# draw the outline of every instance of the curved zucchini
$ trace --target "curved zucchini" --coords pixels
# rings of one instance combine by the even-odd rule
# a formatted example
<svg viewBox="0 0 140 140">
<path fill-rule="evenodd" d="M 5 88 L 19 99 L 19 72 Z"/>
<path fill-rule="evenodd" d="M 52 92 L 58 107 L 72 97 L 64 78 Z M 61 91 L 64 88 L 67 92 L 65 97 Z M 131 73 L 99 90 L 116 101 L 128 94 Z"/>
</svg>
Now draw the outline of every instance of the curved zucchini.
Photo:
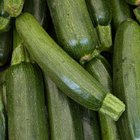
<svg viewBox="0 0 140 140">
<path fill-rule="evenodd" d="M 23 47 L 22 43 L 23 41 L 17 38 L 18 36 L 14 34 L 14 45 L 18 45 L 14 48 L 12 59 L 12 63 L 11 67 L 7 70 L 5 75 L 6 85 L 7 102 L 8 108 L 8 130 L 9 140 L 28 140 L 26 139 L 33 140 L 48 140 L 48 135 L 47 124 L 45 107 L 44 94 L 43 80 L 41 72 L 37 65 L 34 65 L 29 62 L 26 62 L 27 59 L 21 59 L 24 57 L 21 55 L 25 53 L 21 51 Z M 19 59 L 22 60 L 15 64 L 14 61 L 17 62 L 16 58 L 21 58 Z"/>
<path fill-rule="evenodd" d="M 50 77 L 61 90 L 70 97 L 77 102 L 86 107 L 93 110 L 99 110 L 109 115 L 115 120 L 117 120 L 124 110 L 125 108 L 124 104 L 119 100 L 115 97 L 113 95 L 109 94 L 106 95 L 106 90 L 85 70 L 56 44 L 53 40 L 45 31 L 31 14 L 25 13 L 24 13 L 16 19 L 16 27 L 18 32 L 21 36 L 27 45 L 26 46 L 33 58 L 35 60 L 45 73 L 47 73 Z M 112 106 L 112 101 L 113 103 L 113 109 Z"/>
<path fill-rule="evenodd" d="M 125 0 L 128 4 L 135 5 L 140 5 L 140 0 Z"/>
<path fill-rule="evenodd" d="M 47 0 L 48 4 L 56 32 L 57 38 L 59 43 L 64 49 L 64 50 L 74 58 L 78 60 L 84 61 L 88 60 L 87 61 L 91 59 L 94 51 L 98 44 L 96 32 L 93 26 L 89 16 L 85 1 L 83 0 L 60 0 L 62 1 L 54 0 Z"/>
<path fill-rule="evenodd" d="M 114 30 L 118 30 L 117 29 L 120 23 L 129 18 L 131 18 L 131 13 L 130 9 L 128 5 L 125 1 L 126 0 L 111 0 L 112 12 L 112 16 L 113 14 L 112 18 L 112 22 Z"/>
<path fill-rule="evenodd" d="M 11 59 L 12 45 L 12 30 L 11 30 L 8 32 L 0 33 L 0 66 L 2 66 L 6 64 L 8 61 L 9 63 L 10 57 Z"/>
<path fill-rule="evenodd" d="M 50 127 L 51 133 L 51 139 L 54 140 L 82 140 L 84 139 L 83 134 L 81 118 L 80 110 L 79 109 L 79 105 L 78 105 L 67 97 L 64 93 L 61 93 L 61 92 L 51 80 L 51 79 L 46 76 L 45 77 L 46 86 L 47 92 L 47 98 L 49 115 Z"/>
<path fill-rule="evenodd" d="M 112 92 L 112 81 L 110 73 L 111 73 L 111 68 L 109 64 L 105 58 L 100 55 L 99 56 L 93 59 L 85 65 L 85 69 L 94 77 L 99 81 L 108 92 Z M 102 140 L 119 140 L 119 136 L 116 124 L 113 120 L 101 113 L 99 113 L 99 117 L 101 129 L 101 134 Z"/>
<path fill-rule="evenodd" d="M 48 21 L 48 17 L 47 12 L 48 14 L 47 4 L 46 0 L 25 0 L 24 8 L 24 12 L 28 12 L 32 14 L 38 21 L 41 25 L 41 26 L 46 27 Z"/>
<path fill-rule="evenodd" d="M 24 0 L 4 0 L 4 11 L 6 11 L 11 17 L 15 17 L 19 16 L 22 11 L 24 3 Z"/>
<path fill-rule="evenodd" d="M 114 68 L 113 72 L 114 90 L 114 94 L 119 98 L 125 102 L 126 106 L 126 110 L 118 122 L 118 129 L 120 133 L 120 136 L 121 140 L 133 140 L 140 139 L 140 93 L 140 54 L 140 27 L 137 22 L 136 22 L 132 20 L 125 20 L 119 27 L 116 34 L 115 41 L 114 49 L 113 68 Z M 131 37 L 131 39 L 127 38 Z"/>
</svg>

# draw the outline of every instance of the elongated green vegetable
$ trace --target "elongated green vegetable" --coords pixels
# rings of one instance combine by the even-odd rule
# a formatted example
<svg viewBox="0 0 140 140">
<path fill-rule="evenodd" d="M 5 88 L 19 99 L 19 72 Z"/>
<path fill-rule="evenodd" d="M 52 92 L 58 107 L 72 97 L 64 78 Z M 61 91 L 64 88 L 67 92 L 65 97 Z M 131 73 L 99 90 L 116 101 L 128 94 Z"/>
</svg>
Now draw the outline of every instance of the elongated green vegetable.
<svg viewBox="0 0 140 140">
<path fill-rule="evenodd" d="M 46 76 L 45 77 L 47 93 L 47 98 L 49 115 L 50 127 L 51 139 L 54 140 L 82 140 L 84 139 L 83 135 L 81 118 L 81 114 L 79 109 L 79 105 L 78 105 L 73 101 L 68 98 L 64 93 L 61 93 L 61 92 L 51 80 L 51 79 Z"/>
<path fill-rule="evenodd" d="M 24 3 L 24 0 L 4 0 L 4 11 L 5 11 L 12 17 L 17 17 L 19 14 L 20 16 L 20 14 L 22 11 Z"/>
<path fill-rule="evenodd" d="M 109 64 L 106 60 L 105 58 L 100 55 L 99 56 L 93 59 L 85 65 L 85 69 L 94 77 L 101 83 L 108 92 L 112 92 L 112 81 L 110 73 L 111 73 L 111 68 Z M 101 113 L 99 113 L 100 124 L 101 128 L 101 134 L 102 140 L 119 140 L 119 136 L 116 124 L 112 119 L 107 116 L 106 116 Z"/>
<path fill-rule="evenodd" d="M 134 14 L 135 15 L 138 22 L 140 23 L 140 6 L 137 7 L 133 10 Z"/>
<path fill-rule="evenodd" d="M 74 100 L 84 106 L 90 109 L 98 111 L 99 110 L 104 113 L 109 115 L 115 120 L 117 120 L 125 109 L 125 107 L 123 103 L 115 97 L 113 95 L 109 94 L 106 95 L 106 90 L 87 72 L 75 61 L 62 50 L 52 39 L 44 30 L 33 16 L 27 13 L 23 14 L 17 18 L 16 23 L 16 27 L 18 32 L 21 36 L 27 45 L 27 48 L 34 59 L 42 69 L 44 72 L 48 74 L 48 75 L 62 91 Z"/>
<path fill-rule="evenodd" d="M 47 124 L 45 107 L 44 96 L 44 91 L 42 75 L 40 69 L 34 63 L 34 65 L 29 62 L 29 58 L 25 55 L 24 54 L 23 42 L 15 32 L 14 37 L 14 49 L 12 57 L 12 61 L 11 66 L 6 72 L 5 79 L 6 77 L 6 92 L 7 96 L 8 114 L 8 130 L 9 140 L 28 140 L 26 139 L 33 140 L 46 140 L 48 139 L 48 135 Z"/>
<path fill-rule="evenodd" d="M 125 1 L 126 0 L 110 0 L 111 5 L 112 9 L 112 15 L 113 13 L 112 19 L 113 17 L 112 22 L 114 30 L 118 30 L 117 29 L 120 23 L 127 19 L 127 18 L 131 18 L 131 13 L 130 9 L 128 5 Z"/>
<path fill-rule="evenodd" d="M 0 33 L 0 66 L 2 66 L 9 62 L 10 58 L 11 58 L 12 46 L 12 30 L 8 31 L 10 32 Z"/>
<path fill-rule="evenodd" d="M 0 140 L 5 140 L 6 138 L 6 122 L 4 110 L 4 107 L 2 99 L 3 89 L 2 85 L 3 86 L 2 80 L 1 82 L 0 80 Z M 1 76 L 0 79 L 1 80 Z"/>
<path fill-rule="evenodd" d="M 117 124 L 118 124 L 118 129 L 120 133 L 120 136 L 121 140 L 136 140 L 140 139 L 140 88 L 140 38 L 140 27 L 137 22 L 136 22 L 132 20 L 127 20 L 121 24 L 118 29 L 116 35 L 115 39 L 114 52 L 113 64 L 114 71 L 113 69 L 114 94 L 126 103 L 126 110 L 124 114 L 122 116 Z M 130 38 L 130 39 L 127 38 L 131 37 Z"/>
<path fill-rule="evenodd" d="M 96 32 L 93 26 L 89 16 L 85 1 L 83 0 L 60 0 L 62 1 L 54 0 L 47 0 L 48 4 L 56 32 L 59 44 L 63 47 L 66 52 L 68 53 L 74 58 L 81 61 L 87 61 L 91 59 L 95 49 L 96 48 L 98 44 L 97 41 L 97 37 Z"/>
<path fill-rule="evenodd" d="M 99 124 L 100 126 L 97 114 L 97 112 L 91 111 L 85 108 L 80 109 L 82 110 L 82 118 L 83 126 L 84 140 L 101 140 L 100 128 Z"/>
<path fill-rule="evenodd" d="M 98 47 L 98 49 L 102 51 L 106 50 L 110 50 L 109 49 L 112 45 L 112 40 L 111 29 L 110 22 L 111 24 L 112 14 L 109 2 L 108 0 L 86 0 L 87 5 L 90 16 L 95 27 L 96 27 L 98 36 L 99 36 L 100 44 Z"/>
<path fill-rule="evenodd" d="M 47 4 L 46 0 L 25 0 L 24 9 L 25 12 L 28 12 L 32 14 L 38 21 L 43 27 L 46 27 L 48 20 L 48 13 Z"/>
<path fill-rule="evenodd" d="M 125 0 L 126 2 L 132 5 L 140 5 L 140 0 Z"/>
</svg>

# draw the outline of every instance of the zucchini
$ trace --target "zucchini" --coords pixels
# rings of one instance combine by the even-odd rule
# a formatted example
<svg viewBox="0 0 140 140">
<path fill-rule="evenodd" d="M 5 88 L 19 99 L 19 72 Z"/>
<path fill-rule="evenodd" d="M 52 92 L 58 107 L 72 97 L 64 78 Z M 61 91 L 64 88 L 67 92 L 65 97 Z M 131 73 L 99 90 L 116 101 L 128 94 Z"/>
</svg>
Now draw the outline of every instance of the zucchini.
<svg viewBox="0 0 140 140">
<path fill-rule="evenodd" d="M 126 2 L 124 1 L 126 0 L 111 0 L 112 12 L 112 16 L 113 14 L 112 18 L 112 22 L 114 30 L 118 30 L 117 29 L 120 23 L 129 18 L 131 18 L 132 15 L 131 14 L 130 8 Z"/>
<path fill-rule="evenodd" d="M 49 115 L 51 139 L 54 140 L 84 140 L 82 126 L 80 110 L 79 105 L 78 105 L 73 101 L 68 98 L 65 94 L 61 92 L 51 80 L 49 77 L 45 76 L 46 87 L 47 91 L 47 99 Z"/>
<path fill-rule="evenodd" d="M 11 30 L 8 32 L 0 33 L 0 66 L 2 66 L 9 62 L 10 58 L 11 58 L 12 48 L 12 30 Z"/>
<path fill-rule="evenodd" d="M 48 133 L 47 126 L 46 111 L 44 97 L 44 93 L 43 80 L 41 72 L 37 65 L 34 64 L 34 65 L 29 62 L 29 57 L 28 59 L 26 54 L 24 57 L 23 46 L 23 42 L 15 32 L 14 37 L 14 51 L 13 51 L 11 67 L 7 70 L 5 75 L 6 87 L 7 100 L 8 110 L 8 130 L 9 140 L 28 140 L 26 139 L 33 140 L 48 140 Z"/>
<path fill-rule="evenodd" d="M 85 108 L 81 108 L 82 112 L 82 117 L 84 136 L 84 140 L 101 140 L 100 133 L 100 129 L 98 117 L 96 112 L 92 111 L 89 110 Z"/>
<path fill-rule="evenodd" d="M 140 23 L 140 6 L 139 6 L 137 7 L 133 10 L 133 11 L 136 18 L 139 23 Z"/>
<path fill-rule="evenodd" d="M 28 12 L 32 14 L 38 21 L 43 27 L 46 27 L 48 20 L 48 15 L 47 15 L 48 13 L 47 4 L 46 0 L 25 0 L 24 9 L 25 12 Z"/>
<path fill-rule="evenodd" d="M 28 13 L 24 13 L 16 19 L 16 27 L 18 32 L 21 36 L 25 42 L 26 46 L 34 60 L 35 60 L 45 73 L 49 74 L 48 75 L 62 91 L 74 100 L 84 106 L 88 108 L 93 110 L 100 111 L 111 116 L 114 120 L 117 120 L 125 109 L 125 105 L 119 100 L 117 98 L 110 94 L 105 95 L 107 93 L 105 89 L 101 86 L 96 79 L 95 79 L 75 61 L 61 49 L 45 31 L 40 25 L 37 21 L 32 15 Z M 112 105 L 112 101 L 113 103 L 113 108 Z"/>
<path fill-rule="evenodd" d="M 1 0 L 0 3 L 0 33 L 3 32 L 5 32 L 9 30 L 10 28 L 10 17 L 6 14 L 8 13 L 5 13 L 4 9 L 3 0 Z"/>
<path fill-rule="evenodd" d="M 85 69 L 94 77 L 99 81 L 108 92 L 112 92 L 112 81 L 110 73 L 111 75 L 111 67 L 105 58 L 100 55 L 99 56 L 93 59 L 85 65 Z M 99 117 L 101 129 L 101 134 L 102 140 L 119 140 L 119 136 L 116 124 L 113 120 L 101 113 L 99 113 Z"/>
<path fill-rule="evenodd" d="M 120 119 L 117 124 L 120 135 L 121 140 L 136 140 L 140 139 L 140 100 L 139 102 L 140 94 L 140 54 L 140 27 L 137 22 L 134 21 L 130 19 L 125 21 L 119 26 L 119 27 L 116 34 L 114 48 L 113 69 L 114 67 L 113 74 L 114 90 L 114 94 L 119 98 L 125 102 L 126 106 L 126 110 L 125 112 Z M 131 37 L 131 39 L 127 38 Z"/>
<path fill-rule="evenodd" d="M 4 109 L 4 106 L 2 98 L 3 90 L 3 85 L 2 81 L 0 81 L 0 140 L 5 140 L 6 138 L 6 121 Z M 1 80 L 1 76 L 0 79 Z"/>
<path fill-rule="evenodd" d="M 24 3 L 24 0 L 4 0 L 4 11 L 6 11 L 11 17 L 15 17 L 19 16 L 22 11 Z"/>
<path fill-rule="evenodd" d="M 128 4 L 135 5 L 140 5 L 140 0 L 125 0 Z"/>
<path fill-rule="evenodd" d="M 73 57 L 74 59 L 82 61 L 87 61 L 91 59 L 93 57 L 95 48 L 99 45 L 98 44 L 97 35 L 94 27 L 93 26 L 89 15 L 88 12 L 85 1 L 83 0 L 60 0 L 62 1 L 54 0 L 48 0 L 48 5 L 53 22 L 56 32 L 57 38 L 59 43 L 67 53 Z"/>
</svg>

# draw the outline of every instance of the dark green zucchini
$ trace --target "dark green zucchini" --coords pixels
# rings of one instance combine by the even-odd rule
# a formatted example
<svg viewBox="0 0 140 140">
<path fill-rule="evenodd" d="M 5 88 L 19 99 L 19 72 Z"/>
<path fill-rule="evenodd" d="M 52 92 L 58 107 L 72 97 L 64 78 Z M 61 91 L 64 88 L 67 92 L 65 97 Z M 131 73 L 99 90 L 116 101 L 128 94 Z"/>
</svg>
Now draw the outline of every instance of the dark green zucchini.
<svg viewBox="0 0 140 140">
<path fill-rule="evenodd" d="M 125 0 L 128 4 L 135 5 L 140 5 L 140 0 Z"/>
<path fill-rule="evenodd" d="M 68 98 L 64 93 L 61 93 L 61 92 L 51 80 L 51 79 L 46 76 L 45 77 L 46 86 L 47 92 L 47 99 L 49 115 L 50 127 L 51 139 L 54 140 L 84 140 L 82 126 L 80 110 L 79 105 L 78 105 L 73 101 Z"/>
<path fill-rule="evenodd" d="M 62 1 L 54 0 L 47 0 L 48 4 L 56 32 L 57 38 L 59 43 L 67 53 L 77 60 L 85 61 L 91 59 L 94 51 L 98 44 L 96 32 L 93 26 L 89 15 L 88 12 L 85 1 L 83 0 L 60 0 Z"/>
<path fill-rule="evenodd" d="M 99 56 L 93 59 L 85 65 L 85 69 L 94 77 L 101 83 L 108 92 L 112 92 L 112 81 L 110 73 L 111 75 L 111 67 L 105 58 L 100 55 Z M 99 113 L 99 117 L 101 129 L 101 134 L 102 140 L 119 140 L 119 136 L 116 124 L 113 120 L 101 113 Z"/>
<path fill-rule="evenodd" d="M 49 74 L 48 75 L 62 91 L 74 100 L 84 106 L 88 108 L 93 110 L 100 111 L 111 116 L 114 120 L 117 120 L 125 109 L 125 107 L 123 103 L 111 94 L 107 94 L 107 92 L 97 80 L 95 79 L 75 61 L 56 44 L 53 40 L 45 31 L 40 25 L 37 21 L 32 15 L 28 13 L 24 13 L 16 19 L 16 27 L 19 34 L 20 34 L 24 41 L 28 50 L 33 58 L 35 60 L 45 73 Z"/>
<path fill-rule="evenodd" d="M 11 30 L 8 32 L 0 33 L 0 66 L 2 66 L 9 62 L 10 58 L 11 58 L 12 46 L 12 30 Z"/>
<path fill-rule="evenodd" d="M 11 17 L 15 17 L 19 16 L 22 11 L 24 3 L 24 0 L 4 0 L 4 11 L 6 11 Z"/>
<path fill-rule="evenodd" d="M 44 91 L 43 80 L 41 72 L 37 65 L 29 63 L 29 57 L 27 60 L 27 55 L 24 56 L 23 47 L 23 42 L 15 32 L 14 37 L 14 49 L 12 57 L 11 67 L 7 70 L 5 75 L 6 85 L 7 102 L 8 108 L 8 130 L 9 140 L 28 140 L 26 139 L 33 140 L 48 140 L 48 133 L 47 126 L 46 111 L 44 97 Z"/>
<path fill-rule="evenodd" d="M 28 12 L 32 14 L 38 21 L 43 27 L 46 27 L 48 23 L 48 9 L 46 0 L 25 0 L 24 8 L 24 12 Z"/>
<path fill-rule="evenodd" d="M 112 22 L 114 30 L 118 30 L 117 29 L 120 23 L 128 18 L 131 18 L 131 13 L 130 9 L 128 5 L 125 1 L 126 0 L 110 0 L 111 5 L 112 9 L 112 16 L 113 14 L 112 18 Z"/>
<path fill-rule="evenodd" d="M 136 140 L 140 139 L 140 88 L 140 38 L 140 27 L 138 23 L 134 21 L 129 19 L 129 20 L 124 21 L 119 27 L 116 34 L 115 41 L 114 49 L 113 68 L 114 68 L 113 73 L 114 90 L 114 94 L 119 98 L 125 102 L 126 106 L 126 110 L 125 112 L 120 119 L 117 124 L 120 135 L 121 140 Z"/>
</svg>

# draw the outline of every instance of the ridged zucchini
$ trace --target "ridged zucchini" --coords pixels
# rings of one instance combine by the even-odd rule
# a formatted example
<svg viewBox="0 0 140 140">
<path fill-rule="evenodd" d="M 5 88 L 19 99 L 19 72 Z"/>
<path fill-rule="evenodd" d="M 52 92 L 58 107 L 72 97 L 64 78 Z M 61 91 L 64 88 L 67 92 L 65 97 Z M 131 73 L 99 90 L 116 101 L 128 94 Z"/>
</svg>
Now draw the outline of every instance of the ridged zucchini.
<svg viewBox="0 0 140 140">
<path fill-rule="evenodd" d="M 61 92 L 51 80 L 49 77 L 45 76 L 46 87 L 47 91 L 47 99 L 49 115 L 50 127 L 51 139 L 54 140 L 84 140 L 82 126 L 80 110 L 79 105 L 78 105 L 73 101 L 68 98 L 64 93 L 61 93 Z"/>
<path fill-rule="evenodd" d="M 38 21 L 43 27 L 46 27 L 48 22 L 48 9 L 46 0 L 25 0 L 24 8 L 24 12 L 28 12 L 32 14 Z"/>
<path fill-rule="evenodd" d="M 113 14 L 112 18 L 112 22 L 114 30 L 118 30 L 117 29 L 120 23 L 127 19 L 127 18 L 131 18 L 131 13 L 130 8 L 126 2 L 124 1 L 126 0 L 110 0 L 112 11 L 112 16 Z"/>
<path fill-rule="evenodd" d="M 8 110 L 8 132 L 9 140 L 28 140 L 26 139 L 33 140 L 48 140 L 48 133 L 47 126 L 46 111 L 44 97 L 44 91 L 43 80 L 41 72 L 37 65 L 33 64 L 32 64 L 28 61 L 27 54 L 25 57 L 23 51 L 24 49 L 22 44 L 23 42 L 15 32 L 14 37 L 14 49 L 12 57 L 11 67 L 7 70 L 5 75 L 6 87 L 7 100 Z"/>
<path fill-rule="evenodd" d="M 100 55 L 98 57 L 94 58 L 89 62 L 85 65 L 85 69 L 101 83 L 108 92 L 112 92 L 112 86 L 111 71 L 111 67 L 105 58 Z M 113 120 L 101 113 L 99 113 L 99 117 L 101 129 L 101 134 L 102 140 L 119 140 L 119 136 L 116 124 Z"/>
<path fill-rule="evenodd" d="M 121 140 L 136 140 L 140 139 L 140 88 L 140 38 L 140 27 L 137 22 L 134 21 L 130 19 L 125 21 L 119 26 L 119 27 L 116 34 L 115 41 L 114 49 L 113 68 L 114 68 L 113 72 L 113 76 L 114 94 L 119 98 L 125 102 L 126 106 L 126 110 L 125 112 L 120 119 L 117 124 L 120 135 Z"/>
<path fill-rule="evenodd" d="M 19 16 L 22 11 L 24 3 L 24 0 L 4 0 L 4 11 L 6 11 L 11 17 L 15 17 Z"/>
<path fill-rule="evenodd" d="M 10 57 L 11 59 L 12 48 L 13 44 L 12 46 L 12 30 L 11 30 L 8 32 L 0 33 L 0 66 L 2 66 L 6 64 L 8 61 L 9 63 Z"/>
<path fill-rule="evenodd" d="M 24 41 L 29 52 L 33 58 L 35 60 L 45 73 L 49 74 L 48 75 L 62 91 L 74 100 L 84 106 L 90 109 L 98 111 L 99 110 L 104 113 L 109 115 L 115 120 L 117 120 L 125 109 L 125 107 L 123 103 L 115 97 L 113 95 L 109 94 L 106 95 L 106 90 L 100 85 L 96 79 L 95 79 L 75 61 L 56 44 L 53 40 L 45 31 L 40 25 L 37 21 L 32 15 L 28 13 L 24 13 L 16 19 L 16 27 L 19 34 L 20 34 Z M 112 101 L 113 103 L 113 108 L 112 105 Z"/>
<path fill-rule="evenodd" d="M 93 26 L 89 15 L 88 12 L 85 1 L 83 0 L 60 0 L 62 1 L 54 0 L 48 0 L 48 5 L 53 22 L 55 29 L 57 37 L 59 43 L 67 53 L 77 60 L 85 61 L 91 59 L 94 51 L 98 44 L 96 32 Z"/>
<path fill-rule="evenodd" d="M 140 5 L 140 0 L 125 0 L 126 2 L 132 5 Z"/>
</svg>

